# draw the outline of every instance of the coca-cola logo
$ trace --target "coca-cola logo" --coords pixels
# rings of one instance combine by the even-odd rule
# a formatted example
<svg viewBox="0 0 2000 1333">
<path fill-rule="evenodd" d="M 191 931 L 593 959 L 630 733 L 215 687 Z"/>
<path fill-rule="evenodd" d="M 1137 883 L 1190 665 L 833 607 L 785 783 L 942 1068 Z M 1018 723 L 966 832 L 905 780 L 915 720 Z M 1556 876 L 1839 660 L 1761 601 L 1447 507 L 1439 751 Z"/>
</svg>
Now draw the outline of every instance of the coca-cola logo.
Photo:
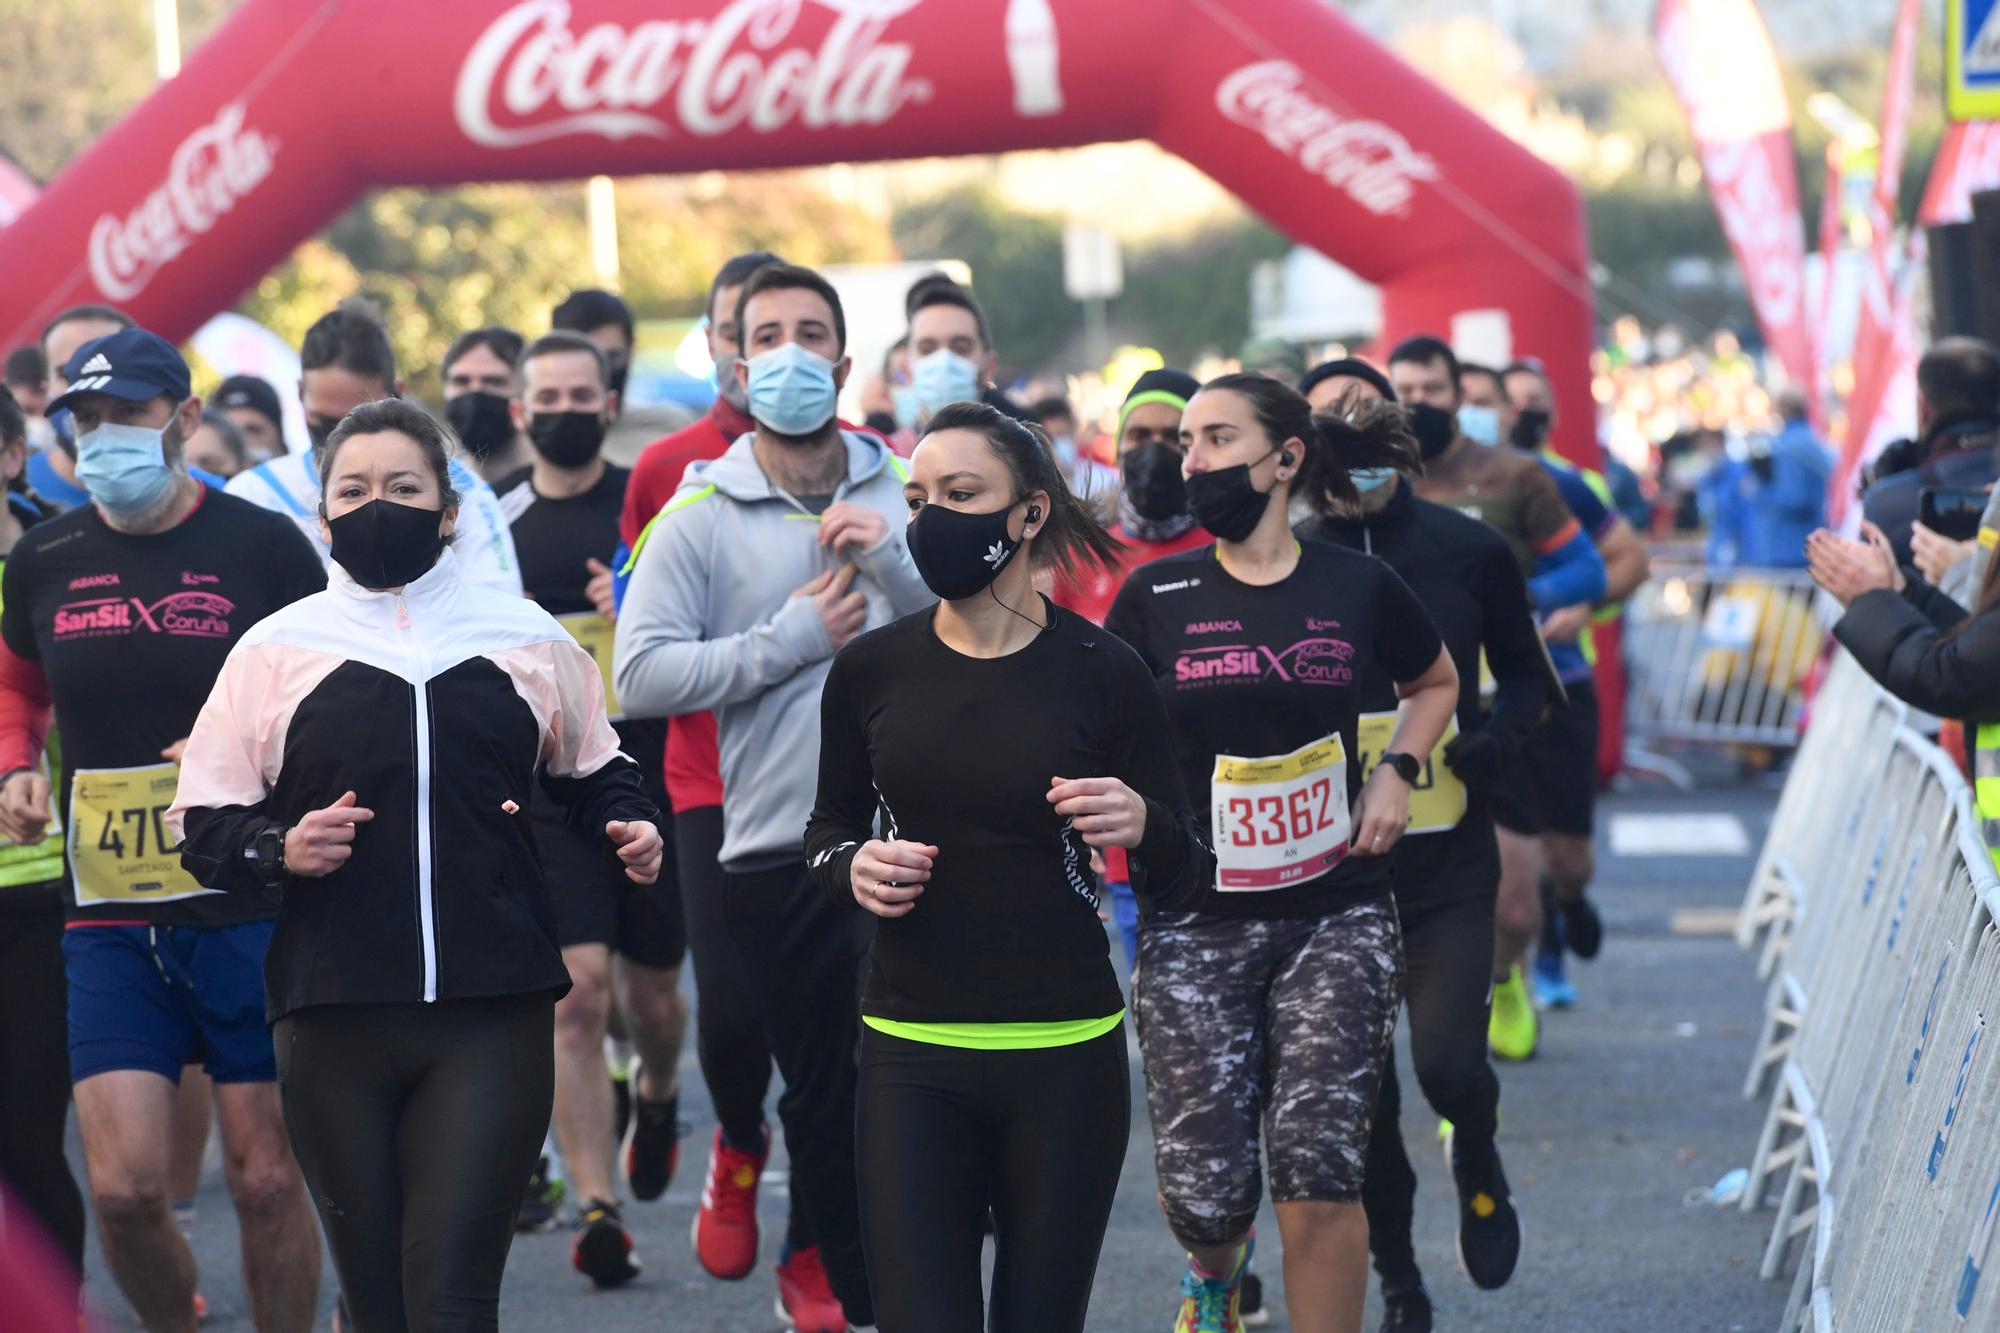
<svg viewBox="0 0 2000 1333">
<path fill-rule="evenodd" d="M 1296 159 L 1306 171 L 1320 176 L 1367 211 L 1379 215 L 1407 214 L 1416 182 L 1437 179 L 1438 170 L 1432 158 L 1414 150 L 1402 134 L 1383 123 L 1346 118 L 1300 86 L 1304 76 L 1297 66 L 1279 59 L 1243 67 L 1223 79 L 1216 90 L 1216 107 L 1230 120 L 1259 132 L 1272 147 Z"/>
<path fill-rule="evenodd" d="M 190 133 L 174 152 L 166 180 L 124 217 L 108 213 L 99 217 L 90 233 L 88 259 L 94 283 L 108 299 L 124 301 L 140 293 L 162 265 L 174 259 L 196 238 L 210 230 L 270 174 L 279 143 L 272 137 L 244 127 L 246 110 L 241 102 L 225 106 L 212 122 Z"/>
<path fill-rule="evenodd" d="M 796 122 L 810 129 L 884 124 L 906 105 L 930 98 L 931 83 L 908 76 L 912 46 L 879 40 L 889 23 L 922 0 L 734 0 L 711 18 L 647 20 L 628 30 L 610 21 L 572 32 L 570 0 L 523 0 L 499 16 L 475 41 L 457 76 L 453 100 L 457 123 L 468 139 L 490 148 L 513 148 L 579 132 L 617 140 L 638 136 L 669 137 L 675 125 L 691 135 L 711 137 L 743 127 L 766 134 Z M 835 16 L 816 49 L 784 45 L 809 7 L 829 11 Z"/>
</svg>

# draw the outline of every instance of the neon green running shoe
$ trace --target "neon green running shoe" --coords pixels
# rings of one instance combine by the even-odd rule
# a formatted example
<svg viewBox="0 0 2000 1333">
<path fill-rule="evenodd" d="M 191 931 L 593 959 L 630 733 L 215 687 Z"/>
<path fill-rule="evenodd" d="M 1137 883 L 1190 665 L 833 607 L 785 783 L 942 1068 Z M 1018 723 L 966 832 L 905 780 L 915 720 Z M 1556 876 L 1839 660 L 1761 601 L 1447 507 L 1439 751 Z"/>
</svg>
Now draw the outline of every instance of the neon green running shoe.
<svg viewBox="0 0 2000 1333">
<path fill-rule="evenodd" d="M 1489 1046 L 1494 1056 L 1503 1060 L 1524 1061 L 1532 1058 L 1536 1051 L 1538 1036 L 1538 1021 L 1519 967 L 1512 968 L 1506 981 L 1495 983 L 1489 1027 Z"/>
</svg>

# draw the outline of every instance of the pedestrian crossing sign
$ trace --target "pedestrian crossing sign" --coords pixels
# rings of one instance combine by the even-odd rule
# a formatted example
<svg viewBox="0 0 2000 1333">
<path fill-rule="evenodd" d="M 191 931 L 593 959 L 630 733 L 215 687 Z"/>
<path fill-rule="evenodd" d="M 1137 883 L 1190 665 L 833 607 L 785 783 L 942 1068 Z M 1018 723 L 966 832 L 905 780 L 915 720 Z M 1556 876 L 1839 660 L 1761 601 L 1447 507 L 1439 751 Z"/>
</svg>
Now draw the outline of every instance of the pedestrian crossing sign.
<svg viewBox="0 0 2000 1333">
<path fill-rule="evenodd" d="M 1946 0 L 1946 84 L 1948 113 L 1953 120 L 1983 120 L 2000 118 L 2000 0 Z"/>
</svg>

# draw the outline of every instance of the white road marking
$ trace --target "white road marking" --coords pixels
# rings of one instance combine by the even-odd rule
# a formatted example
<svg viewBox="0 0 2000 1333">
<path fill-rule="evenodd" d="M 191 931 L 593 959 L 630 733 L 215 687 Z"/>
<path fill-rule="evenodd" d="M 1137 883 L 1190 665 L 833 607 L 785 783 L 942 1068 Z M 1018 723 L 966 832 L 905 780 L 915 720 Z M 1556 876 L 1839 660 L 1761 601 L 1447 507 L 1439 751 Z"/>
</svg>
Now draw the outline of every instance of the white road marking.
<svg viewBox="0 0 2000 1333">
<path fill-rule="evenodd" d="M 1609 834 L 1609 846 L 1614 855 L 1636 857 L 1659 856 L 1747 856 L 1752 849 L 1746 829 L 1738 816 L 1724 813 L 1681 814 L 1651 814 L 1623 813 L 1612 816 Z"/>
</svg>

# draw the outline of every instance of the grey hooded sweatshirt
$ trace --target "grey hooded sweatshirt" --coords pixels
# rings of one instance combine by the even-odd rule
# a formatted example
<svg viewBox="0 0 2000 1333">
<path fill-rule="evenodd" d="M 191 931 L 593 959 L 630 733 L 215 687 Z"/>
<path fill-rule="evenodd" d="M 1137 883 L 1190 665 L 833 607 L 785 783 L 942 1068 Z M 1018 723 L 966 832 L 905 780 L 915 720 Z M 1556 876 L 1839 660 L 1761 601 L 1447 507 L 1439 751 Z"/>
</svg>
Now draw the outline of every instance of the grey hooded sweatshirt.
<svg viewBox="0 0 2000 1333">
<path fill-rule="evenodd" d="M 876 437 L 843 430 L 849 469 L 834 498 L 874 509 L 888 518 L 889 535 L 872 550 L 839 555 L 819 544 L 817 516 L 768 479 L 746 434 L 718 460 L 692 465 L 674 497 L 641 536 L 617 620 L 613 685 L 628 716 L 670 716 L 713 709 L 717 716 L 725 827 L 721 859 L 726 869 L 743 873 L 803 860 L 803 838 L 816 793 L 822 687 L 834 653 L 812 599 L 792 594 L 816 577 L 851 560 L 857 567 L 853 588 L 867 597 L 866 630 L 881 626 L 936 601 L 915 569 L 905 543 L 904 464 Z"/>
</svg>

